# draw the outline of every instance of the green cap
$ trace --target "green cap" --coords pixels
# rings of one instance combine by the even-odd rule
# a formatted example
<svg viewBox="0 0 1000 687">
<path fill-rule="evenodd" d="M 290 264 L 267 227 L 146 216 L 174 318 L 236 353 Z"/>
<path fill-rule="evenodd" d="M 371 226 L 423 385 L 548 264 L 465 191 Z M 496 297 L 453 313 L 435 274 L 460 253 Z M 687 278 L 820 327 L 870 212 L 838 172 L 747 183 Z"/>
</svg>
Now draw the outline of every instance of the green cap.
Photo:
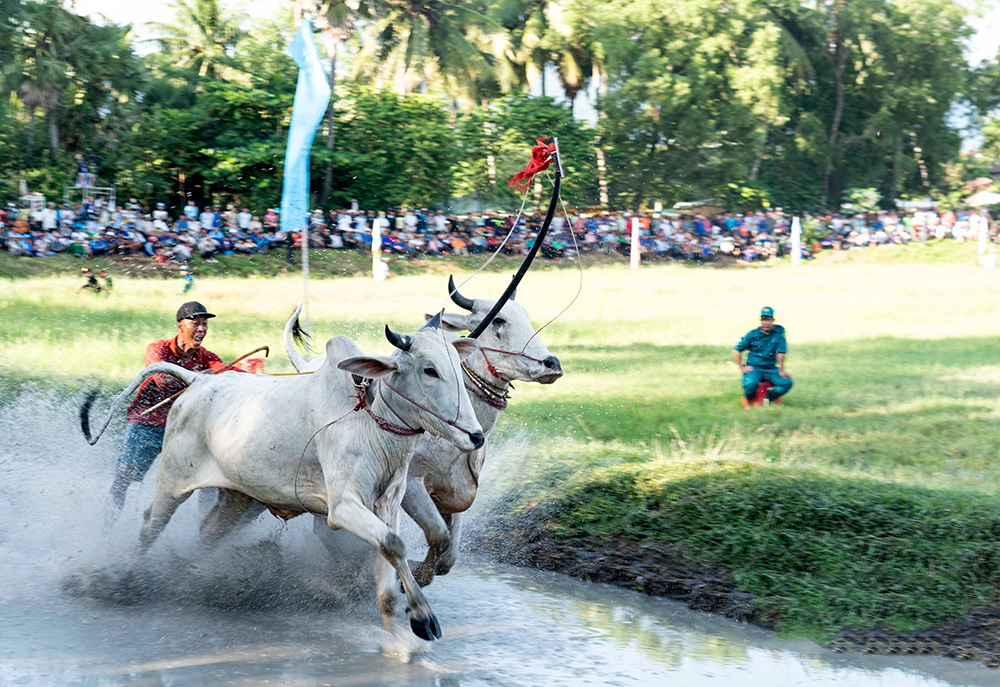
<svg viewBox="0 0 1000 687">
<path fill-rule="evenodd" d="M 761 311 L 761 318 L 768 317 L 774 319 L 774 312 L 773 308 L 769 307 L 763 307 Z"/>
</svg>

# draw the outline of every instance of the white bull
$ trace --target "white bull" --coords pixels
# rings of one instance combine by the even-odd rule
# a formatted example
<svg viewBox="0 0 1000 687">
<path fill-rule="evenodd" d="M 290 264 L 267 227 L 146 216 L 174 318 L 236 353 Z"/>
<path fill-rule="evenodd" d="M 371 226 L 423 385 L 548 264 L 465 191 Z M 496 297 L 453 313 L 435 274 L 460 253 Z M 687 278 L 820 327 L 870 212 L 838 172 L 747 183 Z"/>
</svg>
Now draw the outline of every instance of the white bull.
<svg viewBox="0 0 1000 687">
<path fill-rule="evenodd" d="M 470 508 L 475 499 L 486 454 L 486 446 L 470 451 L 430 436 L 421 439 L 410 465 L 402 508 L 421 527 L 428 544 L 428 554 L 416 571 L 415 578 L 422 587 L 428 585 L 436 574 L 447 574 L 456 561 L 461 535 L 462 513 Z M 488 435 L 506 404 L 509 385 L 514 380 L 551 384 L 564 375 L 560 363 L 535 334 L 525 309 L 512 300 L 507 302 L 480 336 L 481 354 L 474 355 L 462 365 L 473 408 L 484 432 Z M 455 303 L 469 312 L 465 315 L 445 313 L 442 317 L 442 328 L 454 332 L 473 330 L 491 310 L 496 301 L 484 299 L 469 299 L 459 294 L 451 281 L 449 290 Z M 322 356 L 307 362 L 292 346 L 292 335 L 297 329 L 298 308 L 285 326 L 285 345 L 289 356 L 298 371 L 314 369 L 323 364 Z"/>
<path fill-rule="evenodd" d="M 111 412 L 148 376 L 165 371 L 190 385 L 175 403 L 168 417 L 158 469 L 156 496 L 145 517 L 140 538 L 140 551 L 147 550 L 180 504 L 196 489 L 216 487 L 220 498 L 201 525 L 202 540 L 210 545 L 229 532 L 256 499 L 284 518 L 306 512 L 325 516 L 330 528 L 348 530 L 374 547 L 377 603 L 387 630 L 391 632 L 395 594 L 393 568 L 401 580 L 413 632 L 427 641 L 441 636 L 438 621 L 409 569 L 404 544 L 396 532 L 409 462 L 424 430 L 466 451 L 483 446 L 483 433 L 461 380 L 460 362 L 480 346 L 471 338 L 448 342 L 436 318 L 408 338 L 386 330 L 387 338 L 398 348 L 391 357 L 364 355 L 350 339 L 341 335 L 327 341 L 325 361 L 312 375 L 287 378 L 233 374 L 206 376 L 164 362 L 148 366 L 118 398 Z M 366 396 L 370 412 L 359 412 L 359 394 L 351 374 L 374 380 Z M 85 407 L 82 417 L 89 438 Z"/>
</svg>

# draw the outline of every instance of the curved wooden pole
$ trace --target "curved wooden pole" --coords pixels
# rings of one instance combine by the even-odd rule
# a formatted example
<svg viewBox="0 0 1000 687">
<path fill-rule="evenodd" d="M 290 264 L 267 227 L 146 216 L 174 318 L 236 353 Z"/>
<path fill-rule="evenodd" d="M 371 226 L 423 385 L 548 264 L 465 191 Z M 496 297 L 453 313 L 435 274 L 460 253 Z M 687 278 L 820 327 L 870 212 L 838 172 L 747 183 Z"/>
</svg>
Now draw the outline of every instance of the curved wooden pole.
<svg viewBox="0 0 1000 687">
<path fill-rule="evenodd" d="M 555 213 L 558 204 L 561 184 L 563 174 L 558 145 L 558 139 L 553 139 L 556 145 L 552 155 L 555 164 L 554 179 L 554 184 L 550 201 L 543 224 L 532 246 L 517 272 L 506 289 L 486 316 L 470 334 L 468 338 L 478 338 L 510 298 L 526 273 L 543 242 Z"/>
</svg>

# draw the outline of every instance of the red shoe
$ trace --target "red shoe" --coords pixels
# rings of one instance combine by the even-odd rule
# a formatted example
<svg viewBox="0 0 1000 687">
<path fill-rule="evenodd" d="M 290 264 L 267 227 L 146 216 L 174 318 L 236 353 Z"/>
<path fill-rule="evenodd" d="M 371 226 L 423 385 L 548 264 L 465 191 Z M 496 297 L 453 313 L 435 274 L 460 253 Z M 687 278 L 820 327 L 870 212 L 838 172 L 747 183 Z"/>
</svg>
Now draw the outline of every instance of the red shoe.
<svg viewBox="0 0 1000 687">
<path fill-rule="evenodd" d="M 741 404 L 742 408 L 749 408 L 751 404 L 749 400 L 744 396 L 742 396 L 741 399 Z"/>
</svg>

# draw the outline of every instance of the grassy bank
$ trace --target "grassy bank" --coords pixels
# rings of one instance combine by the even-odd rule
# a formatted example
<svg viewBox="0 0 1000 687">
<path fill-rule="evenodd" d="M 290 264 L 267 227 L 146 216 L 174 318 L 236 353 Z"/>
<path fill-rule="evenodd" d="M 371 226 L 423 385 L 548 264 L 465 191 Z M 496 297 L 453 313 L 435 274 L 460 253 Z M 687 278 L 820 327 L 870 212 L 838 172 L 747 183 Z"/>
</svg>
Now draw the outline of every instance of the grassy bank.
<svg viewBox="0 0 1000 687">
<path fill-rule="evenodd" d="M 495 463 L 487 474 L 482 507 L 492 513 L 545 513 L 552 538 L 593 551 L 626 540 L 724 570 L 790 633 L 828 639 L 844 625 L 870 626 L 883 621 L 908 629 L 963 617 L 970 606 L 1000 600 L 1000 426 L 999 307 L 993 298 L 1000 273 L 978 269 L 973 245 L 907 246 L 823 257 L 810 265 L 723 270 L 666 265 L 631 271 L 620 266 L 588 268 L 578 302 L 541 333 L 568 373 L 553 387 L 519 385 L 497 429 Z M 144 343 L 170 333 L 181 284 L 171 280 L 122 279 L 110 298 L 78 293 L 76 275 L 9 281 L 0 299 L 0 368 L 8 395 L 27 380 L 76 386 L 97 381 L 120 386 L 140 368 Z M 367 351 L 386 352 L 382 323 L 406 332 L 447 302 L 443 270 L 373 284 L 361 277 L 315 281 L 309 285 L 310 316 L 316 333 L 348 333 Z M 290 371 L 279 342 L 284 319 L 302 295 L 301 278 L 295 274 L 274 278 L 200 278 L 192 295 L 218 313 L 205 344 L 227 360 L 264 343 L 272 347 L 269 371 Z M 760 305 L 772 305 L 789 338 L 788 369 L 797 382 L 782 408 L 742 409 L 739 405 L 739 375 L 728 350 L 755 322 Z M 532 271 L 517 295 L 539 326 L 558 314 L 577 292 L 580 277 L 570 270 Z M 462 291 L 472 297 L 493 296 L 507 283 L 508 271 L 479 276 Z"/>
</svg>

